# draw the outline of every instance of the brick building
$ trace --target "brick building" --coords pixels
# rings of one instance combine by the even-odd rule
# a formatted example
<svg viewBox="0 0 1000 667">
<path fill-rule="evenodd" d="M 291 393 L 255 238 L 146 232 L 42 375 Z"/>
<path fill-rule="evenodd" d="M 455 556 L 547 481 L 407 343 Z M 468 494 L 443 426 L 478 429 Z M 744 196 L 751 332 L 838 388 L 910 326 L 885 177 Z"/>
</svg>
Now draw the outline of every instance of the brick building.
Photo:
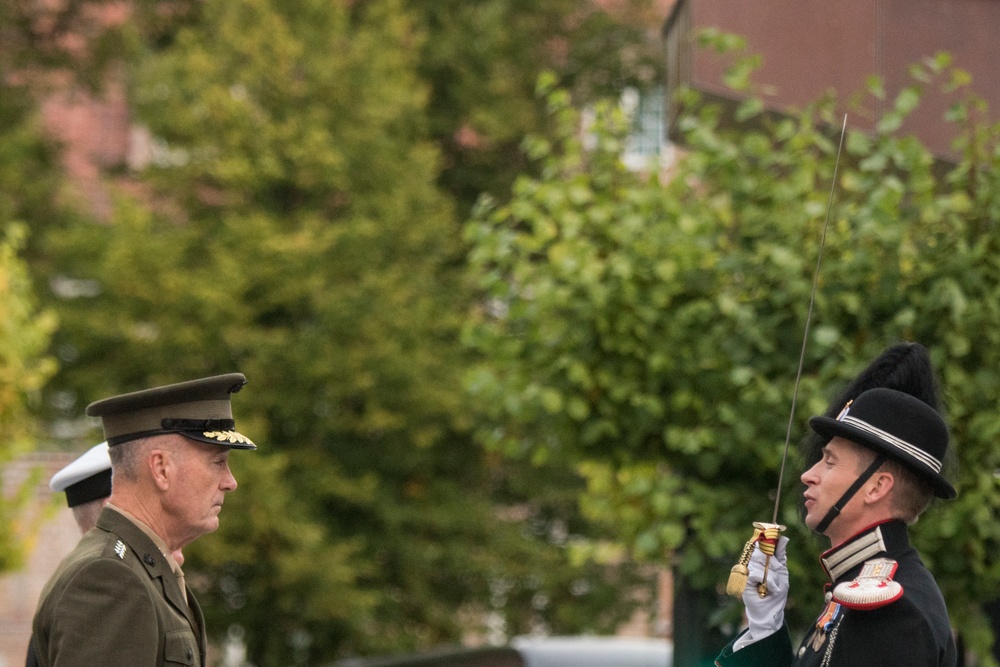
<svg viewBox="0 0 1000 667">
<path fill-rule="evenodd" d="M 41 114 L 46 130 L 60 143 L 62 150 L 62 161 L 75 187 L 99 219 L 110 217 L 112 204 L 109 190 L 103 181 L 106 170 L 126 166 L 136 151 L 136 134 L 131 127 L 131 117 L 122 85 L 112 82 L 98 96 L 81 88 L 69 87 L 49 95 L 41 104 Z"/>
<path fill-rule="evenodd" d="M 909 72 L 910 66 L 943 51 L 952 55 L 954 65 L 972 74 L 972 90 L 990 104 L 994 121 L 1000 108 L 1000 90 L 995 73 L 1000 61 L 1000 3 L 987 0 L 795 0 L 677 0 L 664 25 L 668 98 L 682 84 L 725 99 L 737 95 L 721 83 L 725 60 L 709 50 L 697 48 L 695 38 L 699 31 L 709 27 L 746 37 L 748 52 L 761 55 L 764 63 L 752 78 L 768 109 L 778 112 L 802 107 L 831 90 L 836 92 L 852 127 L 870 131 L 883 109 L 901 89 L 914 83 Z M 902 131 L 915 133 L 936 156 L 949 158 L 956 129 L 942 117 L 955 98 L 940 92 L 938 84 L 927 85 L 924 100 L 907 121 Z M 875 74 L 883 79 L 887 96 L 884 101 L 868 100 L 868 109 L 852 110 L 843 105 L 850 95 L 864 90 L 867 78 Z"/>
</svg>

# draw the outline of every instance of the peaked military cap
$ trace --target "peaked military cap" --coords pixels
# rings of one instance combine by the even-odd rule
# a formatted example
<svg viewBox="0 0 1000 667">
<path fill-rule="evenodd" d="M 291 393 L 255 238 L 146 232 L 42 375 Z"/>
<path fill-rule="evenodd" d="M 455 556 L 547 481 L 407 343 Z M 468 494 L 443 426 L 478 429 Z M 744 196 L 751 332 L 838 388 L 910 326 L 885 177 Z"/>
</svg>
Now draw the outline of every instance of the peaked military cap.
<svg viewBox="0 0 1000 667">
<path fill-rule="evenodd" d="M 811 417 L 809 425 L 817 432 L 828 438 L 841 437 L 894 458 L 932 483 L 935 496 L 946 499 L 953 499 L 958 493 L 942 474 L 942 470 L 949 440 L 948 427 L 938 412 L 919 399 L 899 391 L 883 388 L 875 388 L 864 392 L 847 404 L 835 419 L 823 416 Z"/>
<path fill-rule="evenodd" d="M 86 415 L 101 417 L 105 436 L 110 447 L 141 438 L 171 433 L 178 433 L 197 441 L 239 449 L 256 450 L 256 445 L 247 437 L 236 431 L 231 406 L 231 395 L 239 391 L 247 381 L 242 373 L 229 373 L 115 396 L 92 403 L 86 409 Z"/>
<path fill-rule="evenodd" d="M 111 495 L 112 485 L 111 464 L 108 443 L 103 442 L 93 447 L 57 472 L 50 481 L 50 488 L 57 492 L 65 491 L 68 506 L 71 508 L 91 501 L 105 498 Z"/>
</svg>

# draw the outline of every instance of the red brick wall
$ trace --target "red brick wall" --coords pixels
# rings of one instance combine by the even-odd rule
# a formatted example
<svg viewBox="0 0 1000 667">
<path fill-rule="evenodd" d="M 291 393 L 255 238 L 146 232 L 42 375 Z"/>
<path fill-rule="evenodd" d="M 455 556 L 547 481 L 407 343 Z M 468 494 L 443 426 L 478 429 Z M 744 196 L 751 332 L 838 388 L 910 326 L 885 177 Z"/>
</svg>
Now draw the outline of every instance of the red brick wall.
<svg viewBox="0 0 1000 667">
<path fill-rule="evenodd" d="M 92 213 L 105 220 L 111 213 L 111 200 L 108 191 L 102 181 L 102 169 L 125 166 L 129 158 L 131 118 L 122 85 L 109 84 L 99 98 L 81 89 L 67 88 L 49 96 L 42 104 L 42 118 L 49 133 L 62 144 L 62 159 L 72 182 L 92 207 Z"/>
<path fill-rule="evenodd" d="M 983 0 L 806 0 L 685 0 L 692 16 L 692 35 L 708 26 L 747 37 L 749 51 L 763 56 L 763 64 L 753 78 L 771 109 L 800 108 L 831 89 L 837 91 L 840 101 L 864 90 L 867 77 L 880 74 L 890 95 L 884 103 L 865 98 L 866 110 L 840 109 L 848 112 L 851 126 L 871 130 L 875 119 L 900 89 L 913 83 L 908 67 L 940 52 L 952 53 L 955 65 L 972 74 L 974 92 L 989 101 L 995 119 L 1000 118 L 1000 86 L 995 75 L 1000 62 L 1000 2 Z M 939 83 L 928 85 L 923 103 L 912 115 L 903 130 L 914 131 L 934 153 L 948 157 L 955 129 L 941 117 L 954 98 L 939 93 Z M 731 97 L 733 93 L 722 86 L 721 78 L 725 63 L 713 52 L 693 47 L 690 80 L 697 88 Z"/>
</svg>

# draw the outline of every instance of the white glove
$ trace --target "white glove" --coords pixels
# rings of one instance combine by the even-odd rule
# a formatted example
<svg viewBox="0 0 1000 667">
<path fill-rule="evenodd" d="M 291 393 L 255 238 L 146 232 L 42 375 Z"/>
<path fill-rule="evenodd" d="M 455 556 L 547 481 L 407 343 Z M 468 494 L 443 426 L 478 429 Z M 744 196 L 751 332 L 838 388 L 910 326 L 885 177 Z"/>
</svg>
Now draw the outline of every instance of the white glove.
<svg viewBox="0 0 1000 667">
<path fill-rule="evenodd" d="M 755 548 L 747 567 L 749 571 L 747 582 L 742 595 L 748 621 L 748 630 L 735 641 L 732 650 L 737 651 L 778 631 L 784 623 L 784 610 L 788 595 L 788 574 L 786 558 L 786 546 L 789 538 L 779 537 L 774 555 L 770 557 L 767 574 L 767 595 L 761 599 L 756 586 L 762 581 L 766 556 L 759 548 Z"/>
</svg>

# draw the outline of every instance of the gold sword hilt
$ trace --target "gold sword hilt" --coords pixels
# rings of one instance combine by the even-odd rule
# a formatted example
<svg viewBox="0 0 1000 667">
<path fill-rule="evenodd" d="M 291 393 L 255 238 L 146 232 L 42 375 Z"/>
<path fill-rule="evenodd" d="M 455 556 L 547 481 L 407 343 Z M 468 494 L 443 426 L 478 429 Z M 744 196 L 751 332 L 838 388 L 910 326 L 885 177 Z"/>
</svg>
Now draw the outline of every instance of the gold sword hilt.
<svg viewBox="0 0 1000 667">
<path fill-rule="evenodd" d="M 767 581 L 770 559 L 774 555 L 780 537 L 780 533 L 787 529 L 784 525 L 773 523 L 754 522 L 755 534 L 759 531 L 760 535 L 756 543 L 761 552 L 765 554 L 765 560 L 763 573 L 761 582 L 757 586 L 758 597 L 765 598 L 768 592 Z"/>
<path fill-rule="evenodd" d="M 741 598 L 748 579 L 749 572 L 748 565 L 754 549 L 759 548 L 766 556 L 762 581 L 756 586 L 759 597 L 765 597 L 768 591 L 766 583 L 770 557 L 774 555 L 780 533 L 784 531 L 786 527 L 778 524 L 759 522 L 754 522 L 754 533 L 750 540 L 745 544 L 738 562 L 732 567 L 726 589 L 727 594 L 733 597 Z"/>
</svg>

